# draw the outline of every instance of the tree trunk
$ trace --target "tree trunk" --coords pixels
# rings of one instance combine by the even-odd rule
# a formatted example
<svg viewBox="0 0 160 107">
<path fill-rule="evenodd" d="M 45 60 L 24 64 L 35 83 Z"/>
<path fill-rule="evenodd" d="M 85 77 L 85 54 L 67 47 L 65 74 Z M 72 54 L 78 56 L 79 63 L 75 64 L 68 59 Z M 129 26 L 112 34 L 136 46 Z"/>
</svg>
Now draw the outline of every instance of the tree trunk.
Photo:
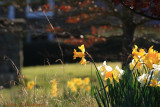
<svg viewBox="0 0 160 107">
<path fill-rule="evenodd" d="M 123 25 L 122 30 L 123 30 L 123 34 L 122 49 L 122 68 L 123 68 L 128 65 L 131 61 L 129 57 L 131 55 L 132 49 L 132 45 L 134 44 L 132 44 L 134 36 L 135 28 L 136 30 L 136 25 L 133 21 L 133 14 L 129 13 L 128 12 L 128 17 L 126 16 L 122 21 Z"/>
</svg>

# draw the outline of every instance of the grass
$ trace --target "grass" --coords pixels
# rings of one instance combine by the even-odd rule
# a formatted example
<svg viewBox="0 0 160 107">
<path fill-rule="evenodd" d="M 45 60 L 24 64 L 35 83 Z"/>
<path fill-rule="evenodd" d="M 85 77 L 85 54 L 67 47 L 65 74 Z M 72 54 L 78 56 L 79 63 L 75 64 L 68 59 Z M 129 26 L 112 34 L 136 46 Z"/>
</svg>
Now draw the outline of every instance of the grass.
<svg viewBox="0 0 160 107">
<path fill-rule="evenodd" d="M 78 63 L 74 64 L 64 64 L 65 76 L 64 80 L 63 77 L 63 66 L 60 64 L 54 65 L 34 66 L 28 67 L 24 67 L 22 71 L 26 83 L 29 81 L 34 80 L 36 83 L 35 90 L 31 90 L 29 93 L 27 90 L 27 95 L 25 95 L 25 90 L 22 85 L 11 87 L 13 88 L 0 90 L 0 103 L 4 105 L 7 104 L 19 104 L 26 101 L 32 104 L 36 103 L 37 104 L 43 104 L 51 106 L 70 106 L 74 105 L 81 106 L 91 106 L 93 103 L 93 106 L 96 106 L 96 103 L 94 99 L 92 98 L 91 97 L 90 93 L 85 93 L 87 94 L 81 93 L 79 93 L 78 97 L 73 97 L 72 95 L 68 95 L 64 97 L 63 92 L 63 88 L 64 86 L 66 90 L 67 89 L 66 87 L 67 81 L 73 79 L 71 78 L 79 77 L 81 78 L 90 77 L 91 71 L 91 64 L 87 64 L 86 66 L 81 65 Z M 55 78 L 58 83 L 58 98 L 52 98 L 50 90 L 51 90 L 51 86 L 50 81 Z M 92 63 L 93 76 L 92 80 L 95 85 L 97 81 L 95 70 L 96 71 Z M 113 67 L 114 67 L 117 65 L 121 66 L 119 62 L 108 62 L 107 64 Z M 97 63 L 97 66 L 101 65 L 103 63 Z"/>
</svg>

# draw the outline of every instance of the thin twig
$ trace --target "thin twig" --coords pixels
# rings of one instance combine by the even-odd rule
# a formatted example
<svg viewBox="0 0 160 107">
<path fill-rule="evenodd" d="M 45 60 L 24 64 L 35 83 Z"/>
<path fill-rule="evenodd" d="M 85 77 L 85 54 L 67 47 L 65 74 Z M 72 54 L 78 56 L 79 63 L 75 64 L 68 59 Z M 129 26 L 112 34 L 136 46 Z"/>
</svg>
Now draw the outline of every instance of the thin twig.
<svg viewBox="0 0 160 107">
<path fill-rule="evenodd" d="M 57 43 L 58 41 L 58 46 L 60 50 L 62 56 L 62 60 L 64 63 L 64 57 L 63 59 L 64 54 L 63 56 L 63 51 L 61 45 L 57 36 L 56 34 Z M 45 16 L 47 20 L 50 25 L 52 30 L 53 30 L 54 33 L 56 33 L 55 29 L 54 28 L 49 19 L 45 13 L 44 11 L 43 13 Z"/>
<path fill-rule="evenodd" d="M 56 35 L 56 39 L 58 43 L 58 46 L 60 50 L 61 54 L 61 59 L 56 60 L 56 62 L 59 61 L 61 62 L 63 69 L 63 81 L 64 85 L 63 83 L 63 91 L 65 96 L 65 85 L 64 80 L 65 82 L 65 77 L 64 64 L 64 57 L 62 48 L 59 40 L 56 34 L 54 35 Z M 55 29 L 54 28 L 49 19 L 45 13 L 44 11 L 43 13 L 45 16 L 47 20 L 50 25 L 52 30 L 53 30 L 54 33 L 56 33 Z"/>
</svg>

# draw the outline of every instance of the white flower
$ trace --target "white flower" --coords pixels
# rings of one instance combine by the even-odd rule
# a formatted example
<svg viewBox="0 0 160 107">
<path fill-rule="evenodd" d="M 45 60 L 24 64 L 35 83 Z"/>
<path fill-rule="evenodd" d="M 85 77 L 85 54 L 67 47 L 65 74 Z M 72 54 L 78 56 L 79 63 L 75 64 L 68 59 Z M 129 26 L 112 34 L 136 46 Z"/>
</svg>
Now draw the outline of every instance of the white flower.
<svg viewBox="0 0 160 107">
<path fill-rule="evenodd" d="M 106 65 L 106 60 L 105 62 L 104 60 L 103 65 L 105 68 L 107 72 L 109 72 L 113 70 L 111 66 Z"/>
<path fill-rule="evenodd" d="M 130 65 L 130 70 L 134 70 L 133 69 L 135 65 L 135 63 L 134 58 L 131 63 L 130 61 L 129 67 Z"/>
<path fill-rule="evenodd" d="M 104 67 L 106 65 L 106 61 L 104 61 L 103 64 Z"/>
<path fill-rule="evenodd" d="M 106 60 L 105 62 L 104 60 L 103 65 L 101 65 L 98 67 L 97 68 L 101 73 L 102 76 L 103 74 L 104 76 L 105 72 L 109 72 L 112 71 L 112 67 L 111 67 L 107 65 L 106 64 Z"/>
<path fill-rule="evenodd" d="M 160 71 L 160 65 L 154 64 L 153 65 L 153 69 L 159 71 Z"/>
<path fill-rule="evenodd" d="M 105 66 L 107 72 L 109 72 L 113 70 L 111 66 Z"/>
<path fill-rule="evenodd" d="M 101 71 L 101 67 L 103 66 L 100 65 L 100 66 L 96 68 L 100 71 Z"/>
<path fill-rule="evenodd" d="M 160 80 L 160 65 L 154 64 L 153 63 L 153 68 L 150 73 L 151 75 L 153 72 L 153 75 L 152 75 L 155 79 Z"/>
<path fill-rule="evenodd" d="M 106 72 L 101 72 L 101 75 L 104 75 L 105 73 Z"/>
<path fill-rule="evenodd" d="M 134 58 L 130 64 L 129 63 L 130 67 L 130 70 L 133 70 L 134 67 L 135 70 L 138 69 L 138 71 L 142 71 L 142 67 L 144 66 L 141 66 L 145 64 L 144 63 L 142 59 L 140 59 L 137 61 L 135 61 Z"/>
<path fill-rule="evenodd" d="M 139 86 L 143 87 L 146 83 L 147 85 L 149 81 L 151 77 L 151 75 L 150 74 L 144 74 L 141 76 L 137 77 L 138 82 L 142 84 Z"/>
<path fill-rule="evenodd" d="M 123 74 L 124 76 L 124 70 L 120 69 L 118 65 L 117 65 L 114 71 L 114 75 L 118 76 L 119 79 L 123 78 L 122 77 Z"/>
<path fill-rule="evenodd" d="M 157 85 L 160 86 L 160 81 L 159 82 L 158 80 Z"/>
</svg>

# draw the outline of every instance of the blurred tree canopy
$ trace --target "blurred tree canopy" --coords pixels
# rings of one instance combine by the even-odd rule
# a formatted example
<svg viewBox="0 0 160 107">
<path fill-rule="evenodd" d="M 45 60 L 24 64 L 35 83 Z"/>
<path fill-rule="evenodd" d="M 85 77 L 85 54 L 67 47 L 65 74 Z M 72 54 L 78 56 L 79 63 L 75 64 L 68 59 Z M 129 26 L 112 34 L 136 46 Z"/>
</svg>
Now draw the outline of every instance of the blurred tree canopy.
<svg viewBox="0 0 160 107">
<path fill-rule="evenodd" d="M 125 0 L 73 0 L 61 0 L 56 2 L 55 9 L 55 19 L 58 25 L 66 31 L 71 33 L 71 35 L 76 36 L 84 35 L 85 34 L 89 34 L 99 36 L 99 35 L 96 31 L 98 28 L 104 26 L 105 29 L 105 27 L 118 26 L 122 29 L 123 33 L 122 35 L 121 35 L 123 39 L 122 46 L 122 55 L 121 53 L 122 59 L 122 65 L 124 66 L 130 62 L 131 61 L 127 58 L 131 53 L 133 45 L 134 45 L 133 41 L 135 29 L 139 26 L 153 19 L 159 20 L 159 1 L 155 0 Z M 55 26 L 57 26 L 56 23 Z"/>
<path fill-rule="evenodd" d="M 29 4 L 35 7 L 38 3 L 42 7 L 40 11 L 54 11 L 54 19 L 52 23 L 55 28 L 56 32 L 60 31 L 61 32 L 67 32 L 71 35 L 78 37 L 81 35 L 85 35 L 88 34 L 93 35 L 99 37 L 100 35 L 97 29 L 103 29 L 107 31 L 108 28 L 112 26 L 118 26 L 122 29 L 123 33 L 122 35 L 121 35 L 123 39 L 122 48 L 122 65 L 126 65 L 131 60 L 128 60 L 128 56 L 131 54 L 133 43 L 134 34 L 136 27 L 145 23 L 151 20 L 151 19 L 155 19 L 159 20 L 160 18 L 160 9 L 159 11 L 160 1 L 158 0 L 75 0 L 55 0 L 55 4 L 54 9 L 50 10 L 49 5 L 48 3 L 47 5 L 47 0 L 30 0 L 33 1 Z M 18 8 L 23 8 L 27 5 L 26 1 L 16 0 L 1 0 L 2 3 L 0 5 L 5 9 L 7 5 L 13 4 L 14 5 Z"/>
</svg>

